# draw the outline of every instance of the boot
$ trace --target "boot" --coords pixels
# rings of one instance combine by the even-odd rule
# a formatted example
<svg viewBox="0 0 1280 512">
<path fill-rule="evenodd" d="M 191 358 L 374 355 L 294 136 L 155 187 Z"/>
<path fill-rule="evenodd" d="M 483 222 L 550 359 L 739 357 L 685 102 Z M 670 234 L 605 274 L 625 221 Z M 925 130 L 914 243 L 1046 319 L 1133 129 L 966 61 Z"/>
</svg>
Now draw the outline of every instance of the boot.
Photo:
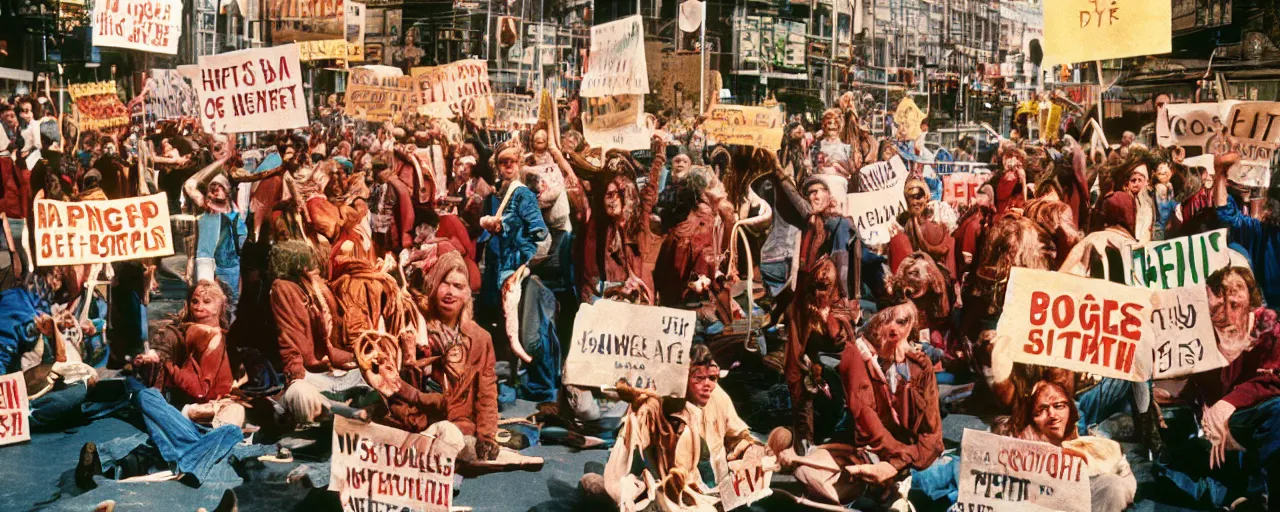
<svg viewBox="0 0 1280 512">
<path fill-rule="evenodd" d="M 79 489 L 88 490 L 94 489 L 98 486 L 92 477 L 102 474 L 102 468 L 99 454 L 94 442 L 87 442 L 82 448 L 74 475 L 75 483 Z"/>
</svg>

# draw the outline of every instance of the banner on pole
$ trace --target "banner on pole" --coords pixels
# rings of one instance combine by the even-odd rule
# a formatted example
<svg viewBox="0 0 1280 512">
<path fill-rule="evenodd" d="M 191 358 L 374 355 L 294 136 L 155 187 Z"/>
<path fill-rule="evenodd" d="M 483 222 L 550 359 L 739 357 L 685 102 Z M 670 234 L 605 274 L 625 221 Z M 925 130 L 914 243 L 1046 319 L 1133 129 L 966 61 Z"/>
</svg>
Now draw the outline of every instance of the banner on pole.
<svg viewBox="0 0 1280 512">
<path fill-rule="evenodd" d="M 612 95 L 642 95 L 650 93 L 644 43 L 644 31 L 641 16 L 634 15 L 613 22 L 592 26 L 590 52 L 580 91 L 580 97 L 600 97 Z"/>
<path fill-rule="evenodd" d="M 19 372 L 0 376 L 0 446 L 31 440 L 31 435 L 29 422 L 30 412 L 30 406 L 23 372 Z"/>
<path fill-rule="evenodd" d="M 349 71 L 345 100 L 347 113 L 354 118 L 371 122 L 398 121 L 404 113 L 414 111 L 418 96 L 412 77 L 397 75 L 386 75 L 369 68 L 357 67 Z"/>
<path fill-rule="evenodd" d="M 298 128 L 308 126 L 308 116 L 300 66 L 298 45 L 291 44 L 277 47 L 251 49 L 200 57 L 200 109 L 203 128 L 210 133 L 235 133 Z"/>
<path fill-rule="evenodd" d="M 1091 508 L 1090 480 L 1086 459 L 1074 453 L 1044 442 L 1028 441 L 965 428 L 963 433 L 959 474 L 959 494 L 957 502 L 951 510 L 983 510 L 995 512 L 1014 511 L 1048 511 L 1089 512 Z"/>
<path fill-rule="evenodd" d="M 47 266 L 104 263 L 174 254 L 166 193 L 116 200 L 70 202 L 36 199 L 34 213 L 35 254 L 37 266 Z"/>
<path fill-rule="evenodd" d="M 649 149 L 653 128 L 646 121 L 643 110 L 644 97 L 640 95 L 617 95 L 595 98 L 584 98 L 585 106 L 582 112 L 583 134 L 586 141 L 590 146 L 606 149 L 620 149 L 629 151 Z"/>
<path fill-rule="evenodd" d="M 1154 289 L 1171 289 L 1184 286 L 1205 284 L 1209 275 L 1229 265 L 1227 241 L 1227 230 L 1224 228 L 1194 235 L 1130 246 L 1131 262 L 1131 280 L 1134 285 Z"/>
<path fill-rule="evenodd" d="M 782 131 L 785 124 L 782 113 L 776 108 L 716 104 L 707 112 L 707 119 L 702 126 L 709 136 L 721 144 L 744 145 L 777 151 L 781 147 Z"/>
<path fill-rule="evenodd" d="M 1113 0 L 1106 2 L 1091 0 L 1057 0 L 1043 3 L 1044 39 L 1044 68 L 1057 64 L 1069 64 L 1121 58 L 1164 54 L 1172 51 L 1172 3 L 1168 0 Z"/>
<path fill-rule="evenodd" d="M 147 78 L 146 86 L 147 92 L 145 99 L 148 114 L 158 119 L 176 119 L 184 117 L 194 118 L 198 116 L 198 100 L 195 90 L 177 70 L 167 69 L 152 69 Z"/>
<path fill-rule="evenodd" d="M 92 13 L 93 46 L 122 48 L 173 55 L 177 53 L 177 45 L 182 32 L 182 19 L 183 3 L 179 0 L 100 0 L 95 3 Z"/>
<path fill-rule="evenodd" d="M 458 428 L 449 422 L 435 422 L 420 435 L 373 423 L 365 423 L 334 415 L 329 491 L 338 491 L 344 512 L 362 512 L 374 510 L 409 510 L 429 512 L 448 512 L 452 505 L 454 474 L 457 455 L 466 443 Z"/>
<path fill-rule="evenodd" d="M 1215 331 L 1212 324 L 1206 285 L 1200 284 L 1155 292 L 1152 297 L 1151 323 L 1153 332 L 1153 378 L 1158 380 L 1176 378 L 1219 368 L 1228 364 L 1218 347 Z"/>
<path fill-rule="evenodd" d="M 82 130 L 103 130 L 127 126 L 130 121 L 130 115 L 128 110 L 117 95 L 116 83 L 112 81 L 106 81 L 83 84 L 71 84 L 67 88 L 79 118 L 78 127 Z"/>
<path fill-rule="evenodd" d="M 1159 111 L 1156 126 L 1157 143 L 1164 148 L 1174 145 L 1203 147 L 1220 127 L 1220 103 L 1188 103 L 1186 104 L 1169 104 Z"/>
<path fill-rule="evenodd" d="M 460 112 L 465 108 L 473 109 L 471 114 L 476 118 L 491 118 L 493 109 L 492 91 L 489 78 L 487 61 L 480 59 L 466 59 L 440 66 L 412 68 L 411 74 L 420 95 L 418 109 L 420 114 L 444 118 L 452 118 L 455 110 Z"/>
<path fill-rule="evenodd" d="M 583 306 L 576 315 L 569 350 L 563 373 L 566 384 L 600 388 L 615 386 L 619 380 L 624 380 L 632 386 L 653 391 L 659 395 L 681 398 L 685 396 L 689 369 L 689 357 L 696 315 L 694 311 L 631 304 L 601 299 L 593 304 Z"/>
<path fill-rule="evenodd" d="M 268 0 L 268 11 L 270 34 L 274 43 L 283 43 L 301 41 L 333 39 L 345 39 L 344 0 Z"/>
</svg>

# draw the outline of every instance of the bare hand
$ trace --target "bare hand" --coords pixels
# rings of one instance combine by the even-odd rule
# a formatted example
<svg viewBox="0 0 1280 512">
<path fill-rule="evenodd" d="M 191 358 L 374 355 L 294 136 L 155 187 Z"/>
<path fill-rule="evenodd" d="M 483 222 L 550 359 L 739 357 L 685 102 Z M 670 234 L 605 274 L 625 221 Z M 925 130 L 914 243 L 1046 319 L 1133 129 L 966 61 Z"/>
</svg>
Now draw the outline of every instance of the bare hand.
<svg viewBox="0 0 1280 512">
<path fill-rule="evenodd" d="M 898 472 L 892 465 L 887 462 L 881 462 L 874 464 L 863 464 L 850 466 L 846 466 L 845 469 L 852 477 L 860 479 L 864 481 L 877 484 L 886 482 L 894 478 Z"/>
<path fill-rule="evenodd" d="M 1202 424 L 1206 438 L 1211 442 L 1212 447 L 1210 451 L 1210 468 L 1212 469 L 1220 466 L 1225 460 L 1228 444 L 1235 444 L 1230 431 L 1228 423 L 1231 415 L 1235 412 L 1235 406 L 1224 400 L 1220 400 L 1212 406 L 1205 408 Z"/>
</svg>

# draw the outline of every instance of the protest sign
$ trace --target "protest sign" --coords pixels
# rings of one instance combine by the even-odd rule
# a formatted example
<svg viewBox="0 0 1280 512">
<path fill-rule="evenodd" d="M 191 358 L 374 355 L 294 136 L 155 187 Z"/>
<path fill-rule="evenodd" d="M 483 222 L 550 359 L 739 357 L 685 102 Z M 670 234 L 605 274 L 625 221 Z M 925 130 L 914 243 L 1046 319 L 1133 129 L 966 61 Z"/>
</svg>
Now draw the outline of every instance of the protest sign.
<svg viewBox="0 0 1280 512">
<path fill-rule="evenodd" d="M 696 314 L 692 311 L 652 306 L 636 305 L 608 300 L 600 300 L 592 304 L 583 306 L 576 315 L 569 350 L 563 373 L 565 384 L 602 388 L 615 386 L 621 378 L 635 387 L 653 391 L 662 396 L 685 397 L 689 368 L 688 354 L 692 343 Z"/>
<path fill-rule="evenodd" d="M 757 456 L 727 462 L 729 473 L 718 478 L 717 482 L 722 508 L 725 512 L 747 505 L 771 495 L 770 485 L 774 469 L 777 465 L 775 456 Z"/>
<path fill-rule="evenodd" d="M 1014 267 L 1011 271 L 1004 299 L 1005 311 L 1001 314 L 997 327 L 998 347 L 992 358 L 1012 357 L 1012 361 L 1053 367 L 1139 382 L 1147 380 L 1150 375 L 1149 338 L 1144 336 L 1150 329 L 1151 291 L 1102 280 L 1074 276 L 1063 273 Z"/>
<path fill-rule="evenodd" d="M 1156 126 L 1157 143 L 1163 147 L 1175 145 L 1203 147 L 1216 132 L 1219 126 L 1220 105 L 1216 103 L 1191 103 L 1187 104 L 1169 104 L 1159 111 Z"/>
<path fill-rule="evenodd" d="M 861 185 L 858 192 L 874 192 L 902 186 L 907 178 L 908 171 L 901 157 L 896 155 L 888 161 L 876 162 L 862 167 L 859 171 Z"/>
<path fill-rule="evenodd" d="M 1183 165 L 1189 169 L 1193 169 L 1197 167 L 1201 167 L 1207 169 L 1211 175 L 1215 174 L 1214 163 L 1215 154 L 1205 154 L 1184 159 Z M 1193 170 L 1193 174 L 1197 171 Z"/>
<path fill-rule="evenodd" d="M 976 198 L 978 189 L 990 179 L 990 174 L 981 174 L 966 172 L 960 172 L 943 176 L 943 200 L 954 208 L 971 205 Z"/>
<path fill-rule="evenodd" d="M 538 176 L 541 184 L 545 186 L 551 198 L 557 198 L 559 194 L 565 190 L 566 186 L 562 172 L 558 164 L 553 163 L 544 165 L 528 166 L 525 167 L 525 172 Z"/>
<path fill-rule="evenodd" d="M 959 476 L 959 494 L 955 510 L 989 510 L 993 512 L 1014 511 L 1050 511 L 1089 512 L 1091 508 L 1090 478 L 1086 460 L 1081 456 L 1044 442 L 1028 441 L 965 428 L 963 432 Z"/>
<path fill-rule="evenodd" d="M 703 127 L 709 137 L 721 144 L 752 146 L 775 151 L 781 148 L 782 130 L 785 124 L 781 111 L 771 107 L 757 107 L 716 104 L 708 112 Z"/>
<path fill-rule="evenodd" d="M 1223 119 L 1224 131 L 1240 144 L 1237 150 L 1241 156 L 1240 163 L 1228 170 L 1228 178 L 1232 181 L 1248 186 L 1257 187 L 1267 187 L 1270 183 L 1270 164 L 1272 156 L 1280 142 L 1280 126 L 1274 123 L 1280 116 L 1280 102 L 1242 102 L 1232 101 L 1222 103 L 1226 113 Z"/>
<path fill-rule="evenodd" d="M 102 263 L 170 255 L 174 254 L 166 193 L 147 196 L 113 200 L 69 202 L 35 199 L 35 254 L 38 266 L 45 266 Z"/>
<path fill-rule="evenodd" d="M 581 117 L 583 124 L 583 135 L 589 146 L 608 149 L 641 150 L 649 148 L 653 129 L 645 121 L 642 95 L 620 95 L 595 98 L 584 98 L 585 104 Z"/>
<path fill-rule="evenodd" d="M 344 39 L 345 25 L 344 0 L 268 0 L 269 33 L 274 43 L 332 39 Z"/>
<path fill-rule="evenodd" d="M 1214 329 L 1211 323 L 1207 289 L 1205 285 L 1199 284 L 1155 292 L 1152 297 L 1152 310 L 1150 320 L 1152 328 L 1153 379 L 1171 379 L 1223 367 L 1228 363 L 1219 350 Z"/>
<path fill-rule="evenodd" d="M 395 121 L 404 113 L 413 111 L 418 98 L 412 78 L 401 75 L 399 69 L 393 68 L 395 73 L 387 73 L 364 67 L 351 68 L 348 75 L 347 90 L 345 100 L 347 113 L 354 118 L 372 122 Z"/>
<path fill-rule="evenodd" d="M 1060 0 L 1043 3 L 1044 41 L 1044 65 L 1065 64 L 1169 53 L 1172 49 L 1172 27 L 1171 4 L 1170 0 L 1113 0 L 1106 2 L 1091 0 Z"/>
<path fill-rule="evenodd" d="M 366 5 L 361 3 L 346 1 L 344 5 L 344 29 L 344 38 L 349 45 L 358 49 L 357 53 L 363 58 L 363 47 L 366 25 Z"/>
<path fill-rule="evenodd" d="M 198 114 L 198 101 L 195 90 L 178 71 L 169 69 L 153 69 L 147 77 L 146 85 L 147 91 L 145 102 L 148 114 L 158 119 L 176 119 L 184 117 L 195 118 Z"/>
<path fill-rule="evenodd" d="M 29 422 L 30 408 L 26 386 L 23 373 L 19 372 L 0 376 L 0 446 L 31 440 L 31 436 Z"/>
<path fill-rule="evenodd" d="M 1208 276 L 1229 265 L 1226 228 L 1162 241 L 1131 245 L 1131 278 L 1134 285 L 1155 289 L 1169 289 L 1196 284 L 1205 284 Z"/>
<path fill-rule="evenodd" d="M 354 45 L 342 39 L 323 40 L 301 41 L 296 44 L 299 50 L 299 60 L 303 62 L 332 59 L 343 59 L 349 61 L 357 62 L 365 60 L 363 46 Z"/>
<path fill-rule="evenodd" d="M 539 104 L 534 96 L 517 94 L 502 93 L 493 95 L 495 119 L 498 125 L 504 128 L 509 128 L 521 124 L 534 125 L 538 120 Z"/>
<path fill-rule="evenodd" d="M 866 245 L 881 245 L 889 242 L 897 215 L 906 209 L 904 193 L 905 178 L 894 186 L 880 191 L 853 193 L 847 194 L 844 201 L 844 214 L 852 220 L 853 227 Z"/>
<path fill-rule="evenodd" d="M 94 3 L 91 21 L 93 28 L 92 42 L 94 46 L 124 48 L 172 55 L 177 53 L 177 45 L 182 32 L 182 18 L 183 2 L 179 0 L 100 0 Z"/>
<path fill-rule="evenodd" d="M 297 45 L 290 45 L 251 49 L 199 57 L 200 79 L 200 109 L 202 125 L 205 130 L 214 133 L 234 133 L 298 128 L 308 126 L 308 117 Z"/>
<path fill-rule="evenodd" d="M 116 83 L 110 81 L 82 84 L 72 84 L 68 86 L 68 92 L 72 98 L 79 121 L 77 126 L 82 130 L 102 130 L 127 126 L 130 121 L 129 111 L 117 95 Z"/>
<path fill-rule="evenodd" d="M 480 59 L 466 59 L 441 66 L 412 68 L 411 75 L 420 94 L 418 108 L 420 114 L 450 119 L 454 115 L 451 110 L 472 109 L 472 116 L 478 118 L 488 118 L 492 116 L 493 105 L 487 61 Z"/>
<path fill-rule="evenodd" d="M 906 140 L 915 141 L 921 136 L 922 132 L 921 122 L 925 120 L 925 115 L 916 104 L 909 96 L 903 98 L 899 103 L 892 117 L 900 130 L 897 135 L 900 140 Z"/>
<path fill-rule="evenodd" d="M 447 512 L 451 509 L 456 458 L 464 443 L 461 433 L 451 423 L 439 422 L 429 426 L 423 434 L 411 433 L 378 424 L 361 422 L 334 415 L 329 491 L 338 491 L 344 512 L 364 512 L 374 510 L 409 510 L 431 512 Z"/>
<path fill-rule="evenodd" d="M 585 98 L 615 95 L 641 95 L 650 93 L 644 43 L 643 23 L 639 14 L 611 22 L 593 26 L 591 35 L 590 52 L 585 73 L 581 83 L 580 96 Z"/>
</svg>

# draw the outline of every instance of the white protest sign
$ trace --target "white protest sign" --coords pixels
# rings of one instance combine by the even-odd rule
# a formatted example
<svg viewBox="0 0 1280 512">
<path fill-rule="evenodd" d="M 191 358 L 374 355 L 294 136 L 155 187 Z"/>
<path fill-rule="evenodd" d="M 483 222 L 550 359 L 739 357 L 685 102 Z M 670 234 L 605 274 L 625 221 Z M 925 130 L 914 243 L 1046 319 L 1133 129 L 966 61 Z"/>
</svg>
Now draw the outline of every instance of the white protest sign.
<svg viewBox="0 0 1280 512">
<path fill-rule="evenodd" d="M 35 254 L 37 266 L 46 266 L 102 263 L 172 255 L 174 251 L 166 193 L 147 196 L 113 200 L 70 202 L 36 199 L 34 212 Z"/>
<path fill-rule="evenodd" d="M 526 166 L 524 170 L 527 173 L 531 173 L 537 175 L 542 185 L 545 186 L 549 196 L 553 198 L 557 197 L 565 190 L 566 186 L 562 172 L 558 164 L 553 163 L 544 165 Z"/>
<path fill-rule="evenodd" d="M 298 128 L 308 126 L 308 115 L 297 44 L 251 49 L 199 57 L 200 77 L 200 90 L 199 95 L 202 126 L 207 131 L 217 133 L 235 133 Z"/>
<path fill-rule="evenodd" d="M 421 95 L 419 101 L 419 114 L 448 119 L 454 117 L 453 110 L 460 112 L 466 109 L 473 109 L 473 116 L 477 118 L 488 118 L 492 116 L 493 105 L 487 61 L 480 59 L 466 59 L 440 66 L 412 68 L 411 74 Z"/>
<path fill-rule="evenodd" d="M 183 117 L 196 117 L 198 113 L 198 100 L 195 90 L 177 70 L 167 69 L 153 69 L 147 77 L 146 83 L 147 93 L 145 98 L 148 114 L 154 115 L 158 119 L 175 119 Z"/>
<path fill-rule="evenodd" d="M 772 493 L 770 486 L 774 468 L 777 467 L 776 458 L 772 456 L 758 457 L 728 461 L 729 474 L 719 478 L 717 482 L 722 508 L 726 512 L 747 505 L 771 495 Z"/>
<path fill-rule="evenodd" d="M 859 171 L 861 182 L 860 192 L 874 192 L 901 186 L 905 183 L 908 171 L 901 157 L 896 155 L 888 161 L 876 162 L 862 167 Z"/>
<path fill-rule="evenodd" d="M 1239 143 L 1240 162 L 1229 170 L 1227 176 L 1230 180 L 1247 186 L 1258 187 L 1269 187 L 1271 158 L 1280 142 L 1280 124 L 1274 123 L 1280 116 L 1280 102 L 1232 102 L 1223 102 L 1225 132 Z"/>
<path fill-rule="evenodd" d="M 1174 239 L 1131 245 L 1131 278 L 1134 285 L 1154 289 L 1169 289 L 1196 284 L 1205 284 L 1209 275 L 1229 265 L 1227 232 L 1225 228 Z"/>
<path fill-rule="evenodd" d="M 1005 307 L 997 326 L 997 347 L 992 358 L 1059 368 L 1137 382 L 1147 381 L 1151 373 L 1149 353 L 1149 322 L 1151 306 L 1151 291 L 1102 280 L 1074 276 L 1063 273 L 1014 267 L 1011 271 L 1004 300 Z"/>
<path fill-rule="evenodd" d="M 971 205 L 976 199 L 978 190 L 991 178 L 990 174 L 980 174 L 968 172 L 957 172 L 942 176 L 943 186 L 943 201 L 955 208 Z"/>
<path fill-rule="evenodd" d="M 176 54 L 178 42 L 182 32 L 182 18 L 183 2 L 179 0 L 97 0 L 94 5 L 91 21 L 93 28 L 92 42 L 95 46 L 124 48 L 166 54 Z"/>
<path fill-rule="evenodd" d="M 582 112 L 583 134 L 588 145 L 604 149 L 641 150 L 649 148 L 653 129 L 645 121 L 643 106 L 644 97 L 640 95 L 620 95 L 595 98 L 583 98 L 586 104 Z"/>
<path fill-rule="evenodd" d="M 621 378 L 634 387 L 651 390 L 662 396 L 685 397 L 689 368 L 689 355 L 697 313 L 692 311 L 652 306 L 636 305 L 607 300 L 599 300 L 580 309 L 575 318 L 569 350 L 563 373 L 565 384 L 599 388 L 614 387 Z"/>
<path fill-rule="evenodd" d="M 641 95 L 650 93 L 644 44 L 644 31 L 641 16 L 635 15 L 611 22 L 592 26 L 590 52 L 585 73 L 581 83 L 580 96 L 585 98 L 628 94 Z"/>
<path fill-rule="evenodd" d="M 1157 143 L 1163 147 L 1175 145 L 1203 147 L 1216 132 L 1219 126 L 1220 105 L 1216 103 L 1191 103 L 1187 104 L 1169 104 L 1159 111 L 1156 126 Z"/>
<path fill-rule="evenodd" d="M 510 128 L 518 124 L 535 124 L 538 119 L 539 102 L 534 96 L 504 93 L 492 95 L 495 105 L 495 119 L 503 127 Z"/>
<path fill-rule="evenodd" d="M 1048 511 L 1089 512 L 1091 508 L 1090 482 L 1086 459 L 1047 443 L 1022 440 L 965 428 L 962 439 L 958 502 L 952 510 L 984 510 L 993 512 L 1016 511 Z"/>
<path fill-rule="evenodd" d="M 1152 299 L 1151 323 L 1153 334 L 1152 349 L 1154 360 L 1154 379 L 1170 379 L 1223 367 L 1228 363 L 1217 347 L 1215 331 L 1211 322 L 1207 288 L 1202 284 L 1154 292 Z"/>
<path fill-rule="evenodd" d="M 0 446 L 31 440 L 31 435 L 29 422 L 30 408 L 27 391 L 23 374 L 19 372 L 0 376 Z"/>
<path fill-rule="evenodd" d="M 904 193 L 905 179 L 890 188 L 879 191 L 847 194 L 844 200 L 844 214 L 852 220 L 853 227 L 863 242 L 869 245 L 879 245 L 888 243 L 892 235 L 892 229 L 898 214 L 906 209 Z"/>
<path fill-rule="evenodd" d="M 1183 165 L 1189 168 L 1201 167 L 1207 169 L 1210 174 L 1215 174 L 1214 161 L 1215 155 L 1211 154 L 1204 154 L 1201 155 L 1184 159 Z"/>
<path fill-rule="evenodd" d="M 410 510 L 430 512 L 448 512 L 452 505 L 454 470 L 457 455 L 466 442 L 457 427 L 447 422 L 433 423 L 423 434 L 411 433 L 378 424 L 361 422 L 334 415 L 330 482 L 328 490 L 338 492 L 344 512 L 364 512 L 372 510 Z"/>
<path fill-rule="evenodd" d="M 360 49 L 356 53 L 360 58 L 349 60 L 363 60 L 363 52 L 366 24 L 366 5 L 362 3 L 344 1 L 344 38 L 348 44 Z"/>
</svg>

